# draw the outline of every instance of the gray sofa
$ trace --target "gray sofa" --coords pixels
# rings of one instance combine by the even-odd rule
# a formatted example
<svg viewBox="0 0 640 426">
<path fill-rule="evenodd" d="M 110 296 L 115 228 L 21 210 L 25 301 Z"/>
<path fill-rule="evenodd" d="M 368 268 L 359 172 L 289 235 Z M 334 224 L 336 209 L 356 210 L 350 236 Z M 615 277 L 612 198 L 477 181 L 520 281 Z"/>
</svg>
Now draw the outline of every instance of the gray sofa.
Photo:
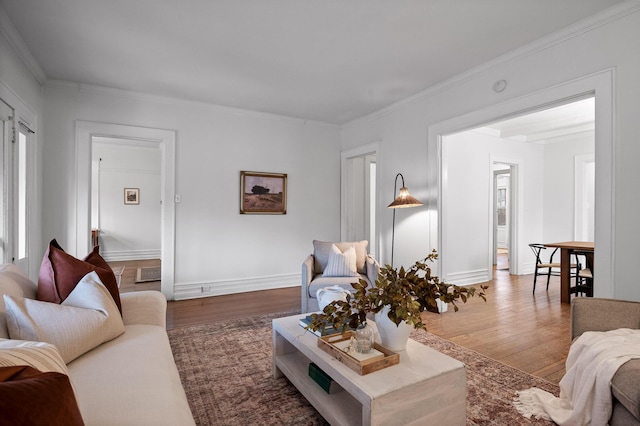
<svg viewBox="0 0 640 426">
<path fill-rule="evenodd" d="M 301 307 L 302 313 L 314 312 L 319 310 L 319 305 L 316 296 L 317 291 L 322 288 L 337 285 L 353 293 L 353 288 L 350 284 L 357 282 L 362 278 L 371 286 L 375 283 L 380 267 L 378 263 L 372 256 L 367 253 L 367 248 L 368 242 L 365 240 L 357 242 L 336 242 L 336 243 L 313 240 L 314 252 L 307 257 L 302 264 L 301 287 Z M 323 276 L 323 272 L 327 265 L 329 256 L 329 252 L 332 244 L 335 244 L 340 250 L 344 250 L 352 245 L 356 251 L 356 264 L 358 271 L 358 276 L 338 277 L 327 277 Z"/>
<path fill-rule="evenodd" d="M 640 302 L 627 301 L 597 298 L 576 298 L 572 300 L 571 321 L 571 335 L 572 341 L 586 331 L 605 331 L 622 328 L 640 329 Z M 613 426 L 626 425 L 640 425 L 640 359 L 632 359 L 621 366 L 613 377 L 611 385 L 613 401 L 613 410 L 609 425 Z"/>
</svg>

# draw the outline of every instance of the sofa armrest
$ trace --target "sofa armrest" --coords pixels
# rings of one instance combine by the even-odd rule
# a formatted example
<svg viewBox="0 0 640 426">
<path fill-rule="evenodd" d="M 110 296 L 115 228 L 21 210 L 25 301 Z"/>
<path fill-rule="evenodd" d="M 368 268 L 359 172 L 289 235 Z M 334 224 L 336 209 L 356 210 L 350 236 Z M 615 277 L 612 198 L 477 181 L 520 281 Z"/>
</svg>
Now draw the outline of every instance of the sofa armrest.
<svg viewBox="0 0 640 426">
<path fill-rule="evenodd" d="M 167 302 L 164 296 L 160 291 L 141 291 L 125 293 L 120 293 L 122 308 L 123 320 L 125 325 L 140 324 L 156 325 L 161 327 L 166 328 L 166 316 Z"/>
<path fill-rule="evenodd" d="M 307 312 L 308 306 L 308 287 L 312 280 L 314 275 L 314 257 L 311 253 L 304 261 L 302 265 L 301 280 L 301 309 L 303 313 Z"/>
<path fill-rule="evenodd" d="M 371 283 L 372 286 L 374 286 L 379 274 L 380 266 L 377 260 L 372 257 L 371 255 L 367 255 L 365 262 L 366 268 L 366 273 L 367 277 Z"/>
<path fill-rule="evenodd" d="M 572 340 L 579 336 L 586 331 L 606 331 L 621 328 L 640 329 L 640 302 L 626 301 L 621 300 L 587 297 L 589 298 L 573 298 L 571 302 L 571 338 Z"/>
</svg>

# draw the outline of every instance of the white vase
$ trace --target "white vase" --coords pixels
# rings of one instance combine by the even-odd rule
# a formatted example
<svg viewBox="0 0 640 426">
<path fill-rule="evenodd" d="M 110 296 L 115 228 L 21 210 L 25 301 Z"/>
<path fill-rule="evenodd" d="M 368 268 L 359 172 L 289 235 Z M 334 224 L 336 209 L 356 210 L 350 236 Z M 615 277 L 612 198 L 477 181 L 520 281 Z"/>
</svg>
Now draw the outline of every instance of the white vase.
<svg viewBox="0 0 640 426">
<path fill-rule="evenodd" d="M 385 305 L 382 310 L 375 314 L 375 321 L 381 340 L 382 346 L 395 352 L 401 351 L 405 350 L 409 336 L 414 327 L 404 321 L 397 325 L 389 319 L 388 314 L 390 309 L 389 305 Z"/>
</svg>

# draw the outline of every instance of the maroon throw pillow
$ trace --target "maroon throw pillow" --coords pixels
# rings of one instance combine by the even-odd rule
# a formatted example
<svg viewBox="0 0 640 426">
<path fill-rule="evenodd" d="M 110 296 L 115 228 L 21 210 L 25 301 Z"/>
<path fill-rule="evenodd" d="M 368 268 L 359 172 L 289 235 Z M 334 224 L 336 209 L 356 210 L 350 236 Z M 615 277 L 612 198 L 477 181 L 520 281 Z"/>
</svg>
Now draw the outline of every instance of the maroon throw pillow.
<svg viewBox="0 0 640 426">
<path fill-rule="evenodd" d="M 9 367 L 0 367 L 0 424 L 5 425 L 61 426 L 65 425 L 74 426 L 84 424 L 75 396 L 68 377 L 64 374 L 56 372 L 43 373 L 31 366 L 13 366 Z"/>
<path fill-rule="evenodd" d="M 95 271 L 102 282 L 108 290 L 121 313 L 122 312 L 117 281 L 113 272 L 106 262 L 97 252 L 97 245 L 87 257 L 88 261 L 78 259 L 64 251 L 54 238 L 50 243 L 41 263 L 36 299 L 60 304 L 64 301 L 82 278 L 90 272 Z"/>
</svg>

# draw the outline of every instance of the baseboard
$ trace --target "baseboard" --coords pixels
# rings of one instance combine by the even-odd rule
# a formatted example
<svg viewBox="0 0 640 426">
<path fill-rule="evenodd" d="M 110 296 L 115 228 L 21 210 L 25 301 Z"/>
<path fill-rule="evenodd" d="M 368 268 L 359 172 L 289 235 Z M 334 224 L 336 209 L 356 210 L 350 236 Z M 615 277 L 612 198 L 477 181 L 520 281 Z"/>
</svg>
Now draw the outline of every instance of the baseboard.
<svg viewBox="0 0 640 426">
<path fill-rule="evenodd" d="M 176 282 L 174 286 L 174 300 L 181 300 L 222 295 L 272 289 L 299 286 L 301 285 L 301 278 L 299 273 L 268 276 L 214 281 L 192 282 Z"/>
<path fill-rule="evenodd" d="M 466 271 L 447 274 L 447 275 L 444 281 L 447 283 L 462 286 L 470 285 L 489 281 L 489 271 L 486 269 L 480 269 L 478 270 Z"/>
<path fill-rule="evenodd" d="M 154 249 L 150 250 L 138 250 L 116 251 L 100 251 L 100 255 L 108 262 L 113 261 L 146 260 L 151 259 L 161 259 L 162 255 L 161 249 Z"/>
</svg>

